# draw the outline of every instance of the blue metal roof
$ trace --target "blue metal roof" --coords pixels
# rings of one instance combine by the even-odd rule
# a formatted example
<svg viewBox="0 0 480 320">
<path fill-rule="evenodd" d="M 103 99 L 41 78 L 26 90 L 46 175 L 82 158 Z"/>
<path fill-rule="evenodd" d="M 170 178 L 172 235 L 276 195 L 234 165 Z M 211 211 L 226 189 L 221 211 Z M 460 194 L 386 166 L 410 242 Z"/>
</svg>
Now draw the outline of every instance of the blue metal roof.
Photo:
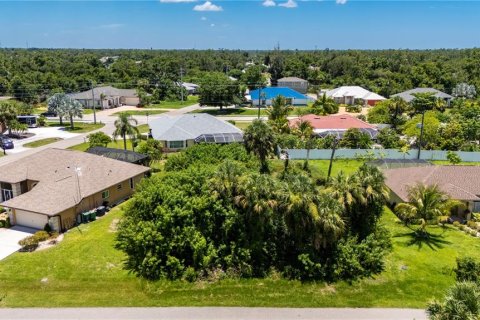
<svg viewBox="0 0 480 320">
<path fill-rule="evenodd" d="M 303 99 L 308 99 L 310 98 L 290 88 L 286 87 L 266 87 L 266 88 L 251 90 L 250 95 L 252 100 L 259 100 L 259 92 L 261 91 L 262 96 L 261 99 L 269 100 L 275 98 L 280 95 L 286 98 Z"/>
</svg>

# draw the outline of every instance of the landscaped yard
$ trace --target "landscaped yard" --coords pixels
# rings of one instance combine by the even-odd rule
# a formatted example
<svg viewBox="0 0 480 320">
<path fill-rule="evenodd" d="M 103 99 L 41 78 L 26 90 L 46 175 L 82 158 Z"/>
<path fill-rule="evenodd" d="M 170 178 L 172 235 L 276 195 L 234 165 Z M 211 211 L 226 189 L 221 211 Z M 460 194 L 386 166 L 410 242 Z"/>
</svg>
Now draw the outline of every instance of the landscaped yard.
<svg viewBox="0 0 480 320">
<path fill-rule="evenodd" d="M 27 143 L 23 145 L 24 147 L 33 148 L 39 147 L 45 145 L 62 140 L 63 140 L 62 138 L 54 137 L 52 138 L 47 138 L 31 142 Z"/>
<path fill-rule="evenodd" d="M 344 159 L 334 160 L 332 167 L 332 176 L 336 175 L 341 171 L 345 172 L 346 174 L 350 174 L 354 172 L 364 163 L 363 161 L 351 159 L 352 160 Z M 309 167 L 314 178 L 326 178 L 328 174 L 329 160 L 309 160 Z M 273 171 L 282 172 L 284 167 L 284 162 L 281 160 L 273 160 L 270 164 Z M 290 160 L 289 166 L 302 166 L 305 160 Z"/>
<path fill-rule="evenodd" d="M 121 113 L 125 113 L 132 116 L 138 115 L 136 116 L 145 116 L 148 114 L 149 116 L 161 114 L 167 112 L 166 110 L 144 110 L 138 109 L 140 110 L 131 110 L 120 112 L 113 113 L 111 116 L 117 116 Z"/>
<path fill-rule="evenodd" d="M 455 257 L 468 254 L 480 259 L 480 240 L 452 228 L 431 227 L 430 231 L 435 235 L 429 243 L 415 243 L 410 235 L 411 231 L 403 226 L 388 209 L 382 219 L 384 225 L 391 231 L 394 250 L 387 259 L 385 272 L 375 278 L 362 280 L 351 284 L 345 283 L 329 284 L 282 280 L 274 277 L 266 279 L 225 280 L 214 282 L 205 281 L 196 283 L 163 281 L 151 282 L 139 279 L 122 268 L 123 254 L 114 249 L 115 227 L 122 214 L 117 208 L 105 217 L 92 223 L 70 230 L 63 241 L 57 247 L 34 253 L 17 253 L 0 262 L 0 296 L 6 295 L 0 305 L 5 307 L 116 306 L 201 306 L 322 307 L 410 307 L 423 308 L 432 297 L 439 298 L 454 281 Z"/>
<path fill-rule="evenodd" d="M 205 109 L 199 109 L 192 112 L 193 113 L 206 113 L 215 116 L 257 116 L 258 114 L 258 109 L 244 108 L 223 108 L 221 111 L 220 108 L 211 109 L 207 109 L 203 108 Z M 264 108 L 260 109 L 260 116 L 265 116 L 267 115 L 266 110 L 267 109 Z"/>
<path fill-rule="evenodd" d="M 197 103 L 198 103 L 198 96 L 188 96 L 186 101 L 182 102 L 183 101 L 162 101 L 161 103 L 157 104 L 152 104 L 145 107 L 147 108 L 152 108 L 173 109 L 178 109 L 193 105 Z"/>
<path fill-rule="evenodd" d="M 141 124 L 143 125 L 138 125 L 137 128 L 138 129 L 140 133 L 148 133 L 150 128 L 149 129 L 149 125 L 147 124 Z"/>
<path fill-rule="evenodd" d="M 251 121 L 235 121 L 235 126 L 241 129 L 241 130 L 245 130 L 251 123 Z"/>
<path fill-rule="evenodd" d="M 107 145 L 108 148 L 123 149 L 124 149 L 124 144 L 123 139 L 120 138 L 115 141 L 113 141 Z M 68 149 L 72 150 L 81 151 L 83 152 L 89 149 L 89 143 L 85 142 L 80 144 L 69 147 Z M 127 140 L 127 150 L 132 150 L 132 145 L 130 140 Z"/>
<path fill-rule="evenodd" d="M 66 128 L 63 130 L 75 133 L 85 133 L 93 131 L 102 128 L 105 124 L 96 122 L 96 124 L 92 123 L 80 122 L 74 122 L 74 127 L 73 131 L 70 127 L 70 123 L 68 121 L 64 121 L 62 126 L 59 122 L 47 122 L 48 127 L 62 127 Z"/>
</svg>

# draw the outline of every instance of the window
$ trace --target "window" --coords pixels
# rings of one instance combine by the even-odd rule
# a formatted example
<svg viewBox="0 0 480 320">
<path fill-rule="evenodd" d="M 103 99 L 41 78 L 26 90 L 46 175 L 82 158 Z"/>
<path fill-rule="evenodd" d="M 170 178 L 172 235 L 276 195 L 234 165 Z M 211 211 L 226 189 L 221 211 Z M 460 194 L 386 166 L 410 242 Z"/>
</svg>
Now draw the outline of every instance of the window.
<svg viewBox="0 0 480 320">
<path fill-rule="evenodd" d="M 117 190 L 121 190 L 122 188 L 122 184 L 118 184 L 117 186 Z"/>
<path fill-rule="evenodd" d="M 134 189 L 134 179 L 132 178 L 131 177 L 129 181 L 130 185 L 130 188 L 133 189 Z"/>
<path fill-rule="evenodd" d="M 106 190 L 102 192 L 102 199 L 108 199 L 109 197 L 109 190 Z"/>
<path fill-rule="evenodd" d="M 169 148 L 172 149 L 177 149 L 184 148 L 184 141 L 169 141 Z"/>
</svg>

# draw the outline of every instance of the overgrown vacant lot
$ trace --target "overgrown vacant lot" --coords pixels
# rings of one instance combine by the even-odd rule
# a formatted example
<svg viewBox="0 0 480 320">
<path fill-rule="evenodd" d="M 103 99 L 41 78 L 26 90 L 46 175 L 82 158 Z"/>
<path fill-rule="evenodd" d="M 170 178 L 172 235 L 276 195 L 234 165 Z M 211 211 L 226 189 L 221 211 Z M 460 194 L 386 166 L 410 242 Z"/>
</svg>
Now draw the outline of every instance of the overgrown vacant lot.
<svg viewBox="0 0 480 320">
<path fill-rule="evenodd" d="M 430 231 L 435 235 L 431 242 L 415 243 L 410 235 L 411 231 L 397 222 L 397 218 L 387 209 L 381 221 L 391 230 L 394 249 L 387 259 L 385 272 L 374 278 L 351 283 L 325 284 L 283 280 L 273 277 L 265 279 L 205 281 L 195 283 L 162 281 L 150 282 L 139 279 L 122 269 L 123 253 L 114 249 L 115 225 L 121 215 L 120 210 L 115 209 L 105 217 L 92 223 L 71 230 L 57 247 L 34 253 L 17 253 L 0 262 L 0 296 L 6 295 L 0 306 L 9 307 L 41 306 L 45 307 L 74 306 L 220 306 L 345 307 L 425 307 L 425 303 L 433 297 L 439 298 L 454 281 L 455 257 L 469 254 L 480 259 L 480 241 L 452 228 L 431 227 Z"/>
</svg>

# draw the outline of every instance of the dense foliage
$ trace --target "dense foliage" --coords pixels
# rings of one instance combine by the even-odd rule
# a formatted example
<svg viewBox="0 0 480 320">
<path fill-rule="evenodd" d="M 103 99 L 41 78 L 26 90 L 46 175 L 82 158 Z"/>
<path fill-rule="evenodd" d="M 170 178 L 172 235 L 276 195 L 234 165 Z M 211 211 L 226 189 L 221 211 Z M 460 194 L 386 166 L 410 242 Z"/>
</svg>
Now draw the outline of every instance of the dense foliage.
<svg viewBox="0 0 480 320">
<path fill-rule="evenodd" d="M 119 228 L 117 246 L 127 253 L 126 267 L 137 275 L 150 279 L 168 278 L 194 280 L 218 272 L 235 277 L 262 277 L 278 271 L 285 277 L 299 279 L 340 280 L 350 280 L 375 274 L 384 270 L 383 258 L 390 247 L 388 234 L 376 224 L 385 202 L 383 177 L 378 170 L 364 166 L 345 184 L 341 178 L 324 187 L 317 187 L 306 172 L 293 169 L 283 174 L 258 174 L 258 160 L 252 155 L 248 155 L 242 145 L 197 145 L 167 159 L 165 173 L 151 177 L 139 186 L 137 193 L 125 209 L 125 216 Z M 344 193 L 352 194 L 348 201 L 343 197 Z M 331 189 L 344 191 L 332 193 Z"/>
<path fill-rule="evenodd" d="M 480 88 L 480 67 L 478 63 L 480 56 L 480 49 L 411 51 L 407 50 L 349 51 L 324 50 L 308 51 L 285 51 L 277 50 L 269 51 L 183 50 L 168 51 L 152 50 L 96 50 L 0 49 L 0 95 L 12 95 L 23 101 L 32 102 L 42 100 L 55 92 L 69 92 L 87 90 L 94 84 L 112 84 L 122 87 L 134 88 L 139 87 L 159 99 L 173 97 L 178 99 L 180 91 L 173 85 L 182 78 L 187 81 L 198 82 L 205 72 L 223 72 L 235 77 L 252 88 L 265 83 L 261 72 L 266 71 L 270 73 L 273 84 L 281 77 L 294 76 L 306 79 L 315 87 L 333 87 L 343 85 L 361 85 L 382 95 L 388 97 L 392 94 L 417 87 L 432 87 L 464 97 L 469 97 L 472 93 L 472 87 L 458 87 L 462 82 Z M 247 61 L 255 64 L 253 69 L 243 74 Z"/>
</svg>

